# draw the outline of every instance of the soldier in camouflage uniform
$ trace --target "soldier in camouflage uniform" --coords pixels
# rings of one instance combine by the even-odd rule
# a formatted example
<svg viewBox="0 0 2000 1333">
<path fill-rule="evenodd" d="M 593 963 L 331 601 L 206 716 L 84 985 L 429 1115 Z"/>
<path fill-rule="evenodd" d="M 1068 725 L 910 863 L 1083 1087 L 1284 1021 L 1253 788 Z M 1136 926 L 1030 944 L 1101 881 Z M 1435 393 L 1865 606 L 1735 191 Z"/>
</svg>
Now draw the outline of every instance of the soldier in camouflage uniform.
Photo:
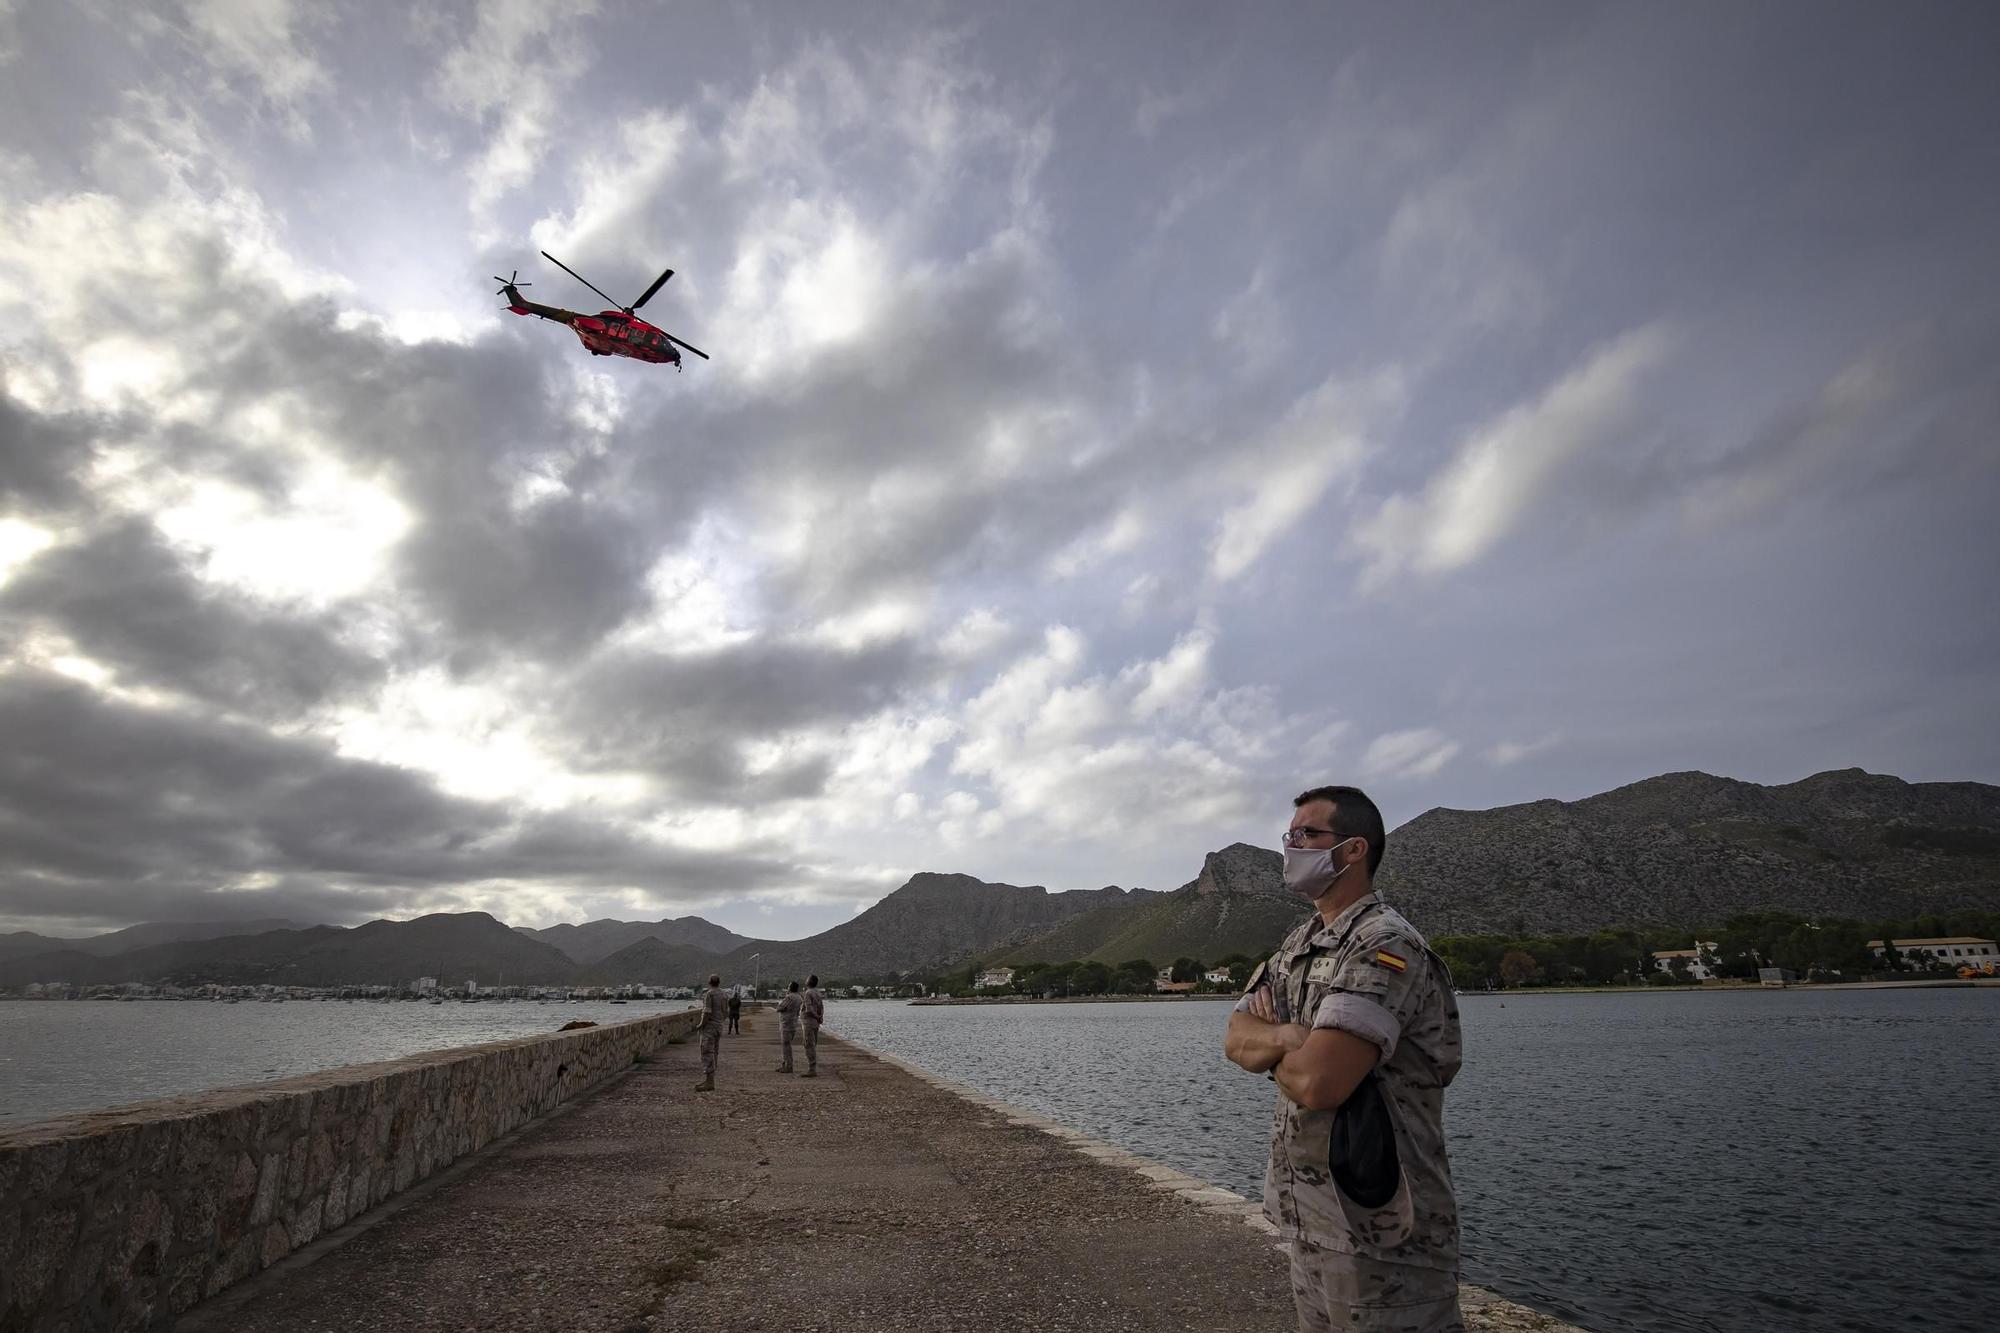
<svg viewBox="0 0 2000 1333">
<path fill-rule="evenodd" d="M 799 1014 L 802 1006 L 799 983 L 795 980 L 790 983 L 788 993 L 779 1001 L 778 1010 L 781 1021 L 782 1061 L 775 1072 L 786 1073 L 794 1072 L 793 1046 L 797 1036 Z"/>
<path fill-rule="evenodd" d="M 1383 1333 L 1464 1333 L 1457 1297 L 1459 1227 L 1442 1122 L 1443 1094 L 1463 1060 L 1457 1009 L 1448 970 L 1412 925 L 1371 891 L 1386 838 L 1378 810 L 1355 788 L 1328 786 L 1299 795 L 1286 839 L 1286 884 L 1317 908 L 1256 972 L 1229 1023 L 1228 1057 L 1251 1072 L 1269 1072 L 1279 1086 L 1265 1187 L 1265 1212 L 1291 1246 L 1294 1298 L 1301 1330 L 1379 1330 Z"/>
<path fill-rule="evenodd" d="M 728 1011 L 728 998 L 721 988 L 719 975 L 712 975 L 708 980 L 708 988 L 702 996 L 702 1021 L 699 1027 L 701 1056 L 705 1073 L 704 1081 L 696 1086 L 695 1091 L 713 1091 L 715 1086 L 714 1082 L 721 1038 Z"/>
<path fill-rule="evenodd" d="M 816 1077 L 817 1041 L 818 1033 L 824 1018 L 824 999 L 818 988 L 818 978 L 815 974 L 808 977 L 807 988 L 802 998 L 801 1016 L 804 1032 L 804 1046 L 809 1068 L 802 1077 Z"/>
</svg>

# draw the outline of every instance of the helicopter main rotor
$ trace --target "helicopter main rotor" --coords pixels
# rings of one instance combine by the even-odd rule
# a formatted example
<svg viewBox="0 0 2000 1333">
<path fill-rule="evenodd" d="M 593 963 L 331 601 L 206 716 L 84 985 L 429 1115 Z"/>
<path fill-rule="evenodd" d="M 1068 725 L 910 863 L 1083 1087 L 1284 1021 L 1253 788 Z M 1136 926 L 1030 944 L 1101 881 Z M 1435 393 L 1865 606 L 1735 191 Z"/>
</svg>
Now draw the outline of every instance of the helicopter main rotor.
<svg viewBox="0 0 2000 1333">
<path fill-rule="evenodd" d="M 675 270 L 667 268 L 644 292 L 637 300 L 628 305 L 621 305 L 574 270 L 544 250 L 542 255 L 562 269 L 609 303 L 629 315 L 645 305 L 673 275 Z"/>
</svg>

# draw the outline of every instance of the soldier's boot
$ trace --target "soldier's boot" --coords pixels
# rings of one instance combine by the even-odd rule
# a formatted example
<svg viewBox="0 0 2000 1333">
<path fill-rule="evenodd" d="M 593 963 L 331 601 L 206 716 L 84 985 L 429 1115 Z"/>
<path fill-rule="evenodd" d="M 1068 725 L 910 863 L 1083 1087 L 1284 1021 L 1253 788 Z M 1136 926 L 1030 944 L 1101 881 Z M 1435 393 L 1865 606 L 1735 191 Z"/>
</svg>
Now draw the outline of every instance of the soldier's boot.
<svg viewBox="0 0 2000 1333">
<path fill-rule="evenodd" d="M 801 1077 L 809 1078 L 816 1077 L 816 1063 L 809 1065 L 808 1069 Z"/>
<path fill-rule="evenodd" d="M 713 1073 L 708 1073 L 705 1077 L 702 1083 L 695 1085 L 695 1091 L 700 1092 L 714 1091 L 715 1086 Z"/>
</svg>

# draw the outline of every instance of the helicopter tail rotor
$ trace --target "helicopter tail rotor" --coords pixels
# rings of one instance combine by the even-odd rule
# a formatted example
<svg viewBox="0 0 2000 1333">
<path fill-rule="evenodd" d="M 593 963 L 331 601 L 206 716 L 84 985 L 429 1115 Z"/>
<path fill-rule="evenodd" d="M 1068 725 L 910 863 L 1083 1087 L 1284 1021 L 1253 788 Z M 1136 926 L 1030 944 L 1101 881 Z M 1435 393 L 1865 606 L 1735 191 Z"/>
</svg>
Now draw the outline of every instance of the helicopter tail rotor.
<svg viewBox="0 0 2000 1333">
<path fill-rule="evenodd" d="M 494 280 L 502 284 L 497 294 L 503 295 L 516 288 L 530 286 L 532 282 L 518 282 L 518 269 L 509 278 L 503 279 L 494 274 Z"/>
</svg>

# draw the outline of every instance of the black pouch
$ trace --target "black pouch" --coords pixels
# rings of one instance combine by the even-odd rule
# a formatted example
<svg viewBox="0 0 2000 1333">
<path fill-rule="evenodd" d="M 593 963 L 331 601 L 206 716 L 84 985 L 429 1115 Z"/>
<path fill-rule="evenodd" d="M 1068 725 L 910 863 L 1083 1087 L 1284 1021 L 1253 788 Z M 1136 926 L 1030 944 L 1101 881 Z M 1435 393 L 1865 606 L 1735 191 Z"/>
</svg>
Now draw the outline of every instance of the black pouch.
<svg viewBox="0 0 2000 1333">
<path fill-rule="evenodd" d="M 1401 1175 L 1393 1119 L 1376 1073 L 1370 1072 L 1336 1111 L 1330 1137 L 1329 1170 L 1339 1191 L 1364 1208 L 1381 1208 L 1393 1198 L 1399 1186 Z"/>
</svg>

